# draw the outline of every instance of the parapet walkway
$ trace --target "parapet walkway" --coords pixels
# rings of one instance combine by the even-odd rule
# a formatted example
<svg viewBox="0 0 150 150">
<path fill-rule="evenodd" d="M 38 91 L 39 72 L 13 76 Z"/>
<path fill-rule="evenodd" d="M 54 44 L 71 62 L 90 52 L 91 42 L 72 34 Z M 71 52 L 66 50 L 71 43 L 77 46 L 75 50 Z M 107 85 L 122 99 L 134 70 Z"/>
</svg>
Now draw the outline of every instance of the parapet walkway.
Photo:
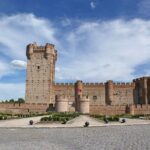
<svg viewBox="0 0 150 150">
<path fill-rule="evenodd" d="M 37 123 L 40 121 L 41 117 L 45 117 L 43 116 L 27 118 L 17 119 L 10 120 L 0 121 L 0 127 L 11 128 L 17 127 L 26 128 L 34 128 L 32 127 L 39 128 L 43 128 L 41 127 L 49 128 L 66 127 L 83 127 L 86 121 L 87 121 L 91 124 L 88 126 L 93 127 L 108 126 L 125 125 L 137 125 L 146 124 L 150 124 L 150 120 L 134 119 L 126 119 L 126 123 L 114 122 L 113 122 L 106 124 L 102 121 L 96 119 L 88 116 L 86 115 L 82 115 L 78 117 L 71 120 L 66 123 L 68 124 L 52 123 Z M 33 119 L 34 125 L 29 125 L 29 121 Z"/>
</svg>

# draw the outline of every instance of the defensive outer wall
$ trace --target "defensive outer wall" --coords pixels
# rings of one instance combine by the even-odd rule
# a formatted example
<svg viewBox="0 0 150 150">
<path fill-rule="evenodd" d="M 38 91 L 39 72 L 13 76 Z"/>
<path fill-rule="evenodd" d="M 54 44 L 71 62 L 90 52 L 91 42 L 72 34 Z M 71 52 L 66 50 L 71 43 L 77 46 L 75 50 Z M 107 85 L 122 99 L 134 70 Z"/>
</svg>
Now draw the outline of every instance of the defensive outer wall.
<svg viewBox="0 0 150 150">
<path fill-rule="evenodd" d="M 48 43 L 44 46 L 39 46 L 35 43 L 28 45 L 26 50 L 27 60 L 27 68 L 26 91 L 26 103 L 22 104 L 0 103 L 0 112 L 17 113 L 44 112 L 48 111 L 67 112 L 75 112 L 75 111 L 83 113 L 98 114 L 112 115 L 119 114 L 124 114 L 128 113 L 133 114 L 150 114 L 150 77 L 144 77 L 135 79 L 130 83 L 116 83 L 111 80 L 109 80 L 104 83 L 85 83 L 81 81 L 77 81 L 74 83 L 55 83 L 55 63 L 57 59 L 57 51 L 53 45 Z"/>
</svg>

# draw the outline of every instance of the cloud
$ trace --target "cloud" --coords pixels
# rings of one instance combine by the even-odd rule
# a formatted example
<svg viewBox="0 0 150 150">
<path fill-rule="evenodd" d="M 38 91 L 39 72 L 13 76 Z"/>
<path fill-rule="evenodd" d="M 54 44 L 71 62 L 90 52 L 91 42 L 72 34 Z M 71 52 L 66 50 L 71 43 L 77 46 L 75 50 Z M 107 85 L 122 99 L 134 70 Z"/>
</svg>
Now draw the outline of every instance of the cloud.
<svg viewBox="0 0 150 150">
<path fill-rule="evenodd" d="M 143 20 L 139 19 L 130 20 L 126 20 L 116 19 L 118 20 L 106 21 L 84 22 L 74 30 L 70 32 L 66 33 L 65 38 L 66 36 L 66 40 L 64 43 L 68 46 L 63 49 L 68 49 L 68 55 L 66 58 L 67 63 L 63 63 L 65 58 L 57 58 L 63 60 L 58 64 L 62 71 L 56 73 L 57 77 L 61 76 L 62 79 L 73 80 L 73 76 L 75 81 L 76 76 L 85 81 L 105 81 L 109 79 L 112 79 L 116 81 L 130 81 L 137 76 L 134 74 L 136 66 L 146 63 L 150 58 L 150 40 L 149 42 L 150 34 L 150 21 Z"/>
<path fill-rule="evenodd" d="M 55 28 L 53 27 L 51 22 L 43 18 L 38 18 L 32 14 L 19 14 L 15 15 L 7 16 L 5 15 L 0 17 L 0 58 L 3 58 L 0 63 L 0 77 L 1 77 L 10 73 L 13 72 L 15 68 L 10 65 L 10 62 L 18 68 L 25 67 L 25 63 L 22 61 L 26 61 L 26 57 L 25 53 L 26 45 L 35 41 L 39 43 L 40 44 L 44 44 L 49 41 L 52 43 L 54 43 L 59 46 L 59 44 L 56 39 L 54 34 L 56 33 Z M 18 60 L 23 60 L 21 61 L 17 61 Z M 13 60 L 14 60 L 16 61 L 12 61 Z"/>
<path fill-rule="evenodd" d="M 7 62 L 0 60 L 0 78 L 4 76 L 9 74 L 13 74 L 15 72 L 12 70 L 11 69 L 10 63 L 9 65 Z"/>
<path fill-rule="evenodd" d="M 58 49 L 58 60 L 56 72 L 56 79 L 71 80 L 78 78 L 88 81 L 104 81 L 108 79 L 121 80 L 131 80 L 134 76 L 135 67 L 141 63 L 143 63 L 149 59 L 149 32 L 150 22 L 145 20 L 136 19 L 127 21 L 121 19 L 109 21 L 96 21 L 86 22 L 80 21 L 80 24 L 67 31 L 63 31 L 63 29 L 60 29 L 55 26 L 55 23 L 42 18 L 38 18 L 32 14 L 19 14 L 17 15 L 1 17 L 0 26 L 3 32 L 3 36 L 0 37 L 0 41 L 7 50 L 3 51 L 4 48 L 0 50 L 0 52 L 11 58 L 16 60 L 11 63 L 18 67 L 25 67 L 25 48 L 26 44 L 35 41 L 38 43 L 44 44 L 48 42 L 54 43 Z M 8 70 L 3 68 L 9 68 L 6 64 L 1 66 L 1 72 L 9 73 L 8 69 Z M 17 60 L 22 58 L 23 62 Z M 12 34 L 8 35 L 9 30 Z"/>
<path fill-rule="evenodd" d="M 107 21 L 89 21 L 89 22 L 80 20 L 74 22 L 70 24 L 69 28 L 65 29 L 57 26 L 58 23 L 44 19 L 45 18 L 39 18 L 32 14 L 17 14 L 19 15 L 5 16 L 0 17 L 0 55 L 0 59 L 0 69 L 0 77 L 6 76 L 6 75 L 17 72 L 16 68 L 12 67 L 12 64 L 18 67 L 25 67 L 26 56 L 25 53 L 25 46 L 29 43 L 36 41 L 39 45 L 42 44 L 42 45 L 48 42 L 55 44 L 58 51 L 58 57 L 56 65 L 56 81 L 63 82 L 67 82 L 74 81 L 78 79 L 88 82 L 104 82 L 110 79 L 117 81 L 130 81 L 137 76 L 136 72 L 140 73 L 142 69 L 147 70 L 144 67 L 139 70 L 136 69 L 138 65 L 147 63 L 150 59 L 150 21 L 141 19 L 125 20 L 119 19 Z M 17 94 L 19 98 L 22 92 L 23 95 L 24 91 L 17 92 L 20 87 L 20 90 L 24 90 L 23 83 L 18 84 L 14 89 L 13 93 L 9 90 L 5 93 L 7 87 L 13 88 L 17 84 L 11 83 L 6 85 L 6 89 L 4 83 L 0 83 L 1 87 L 0 91 L 4 91 L 1 95 L 2 98 L 10 96 L 10 98 L 17 96 Z M 148 75 L 149 71 L 146 71 L 140 75 Z"/>
<path fill-rule="evenodd" d="M 28 64 L 24 61 L 20 60 L 14 60 L 12 61 L 11 62 L 12 66 L 17 69 L 26 69 L 27 65 Z"/>
<path fill-rule="evenodd" d="M 93 1 L 91 1 L 90 4 L 91 8 L 94 9 L 95 9 L 96 5 L 97 4 Z"/>
<path fill-rule="evenodd" d="M 9 57 L 11 57 L 17 59 L 25 59 L 25 47 L 27 44 L 35 41 L 41 44 L 45 43 L 45 41 L 50 41 L 53 43 L 54 43 L 58 44 L 54 36 L 55 32 L 55 30 L 50 21 L 47 20 L 42 18 L 38 18 L 36 17 L 32 14 L 16 14 L 18 15 L 6 16 L 2 16 L 0 19 L 0 43 L 7 47 L 7 50 L 0 50 L 0 53 L 4 54 Z"/>
<path fill-rule="evenodd" d="M 0 95 L 0 100 L 4 100 L 13 98 L 16 99 L 19 97 L 17 96 L 24 98 L 25 94 L 25 84 L 23 83 L 0 83 L 0 92 L 1 90 Z"/>
</svg>

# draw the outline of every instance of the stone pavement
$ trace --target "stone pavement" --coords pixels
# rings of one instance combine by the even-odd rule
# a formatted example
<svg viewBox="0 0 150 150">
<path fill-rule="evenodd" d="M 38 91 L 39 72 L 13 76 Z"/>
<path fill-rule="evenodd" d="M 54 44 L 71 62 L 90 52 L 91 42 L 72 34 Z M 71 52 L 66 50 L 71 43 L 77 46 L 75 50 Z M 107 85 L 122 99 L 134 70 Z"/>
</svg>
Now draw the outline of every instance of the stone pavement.
<svg viewBox="0 0 150 150">
<path fill-rule="evenodd" d="M 4 120 L 0 120 L 0 127 L 32 127 L 29 125 L 29 121 L 32 120 L 36 123 L 37 121 L 38 123 L 41 118 L 42 117 L 44 116 L 39 116 L 37 117 L 24 118 L 18 119 Z"/>
<path fill-rule="evenodd" d="M 126 123 L 114 122 L 110 122 L 107 124 L 106 124 L 102 121 L 99 120 L 85 115 L 81 115 L 81 116 L 75 118 L 71 120 L 66 124 L 54 123 L 37 123 L 39 122 L 41 117 L 43 117 L 43 116 L 27 118 L 17 119 L 10 120 L 0 121 L 0 127 L 10 127 L 8 128 L 15 127 L 31 127 L 29 128 L 36 127 L 38 128 L 43 127 L 74 127 L 83 127 L 83 126 L 87 120 L 90 124 L 90 127 L 106 126 L 125 125 L 133 125 L 146 124 L 150 124 L 150 120 L 134 119 L 126 119 Z M 29 121 L 32 120 L 34 121 L 34 125 L 29 125 Z"/>
<path fill-rule="evenodd" d="M 80 128 L 0 128 L 0 150 L 150 150 L 150 125 L 140 125 L 136 126 L 135 125 L 131 126 L 116 126 L 102 127 Z"/>
</svg>

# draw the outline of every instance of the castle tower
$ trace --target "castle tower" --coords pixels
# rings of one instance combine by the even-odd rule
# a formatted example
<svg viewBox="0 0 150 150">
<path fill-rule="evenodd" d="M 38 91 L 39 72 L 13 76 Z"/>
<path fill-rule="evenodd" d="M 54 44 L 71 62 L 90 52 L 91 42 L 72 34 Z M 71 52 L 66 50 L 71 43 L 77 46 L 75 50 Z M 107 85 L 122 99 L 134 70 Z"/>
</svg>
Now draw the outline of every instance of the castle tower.
<svg viewBox="0 0 150 150">
<path fill-rule="evenodd" d="M 31 44 L 27 45 L 26 53 L 27 59 L 27 70 L 26 89 L 26 96 L 25 98 L 27 103 L 50 103 L 48 104 L 54 103 L 54 98 L 53 100 L 54 95 L 53 86 L 55 74 L 55 64 L 57 57 L 57 52 L 54 47 L 54 45 L 50 44 L 47 43 L 45 46 L 37 46 L 36 42 L 35 44 Z"/>
<path fill-rule="evenodd" d="M 142 77 L 144 78 L 139 78 L 132 81 L 135 83 L 135 91 L 134 95 L 135 93 L 134 98 L 135 105 L 136 104 L 146 104 L 150 103 L 148 101 L 150 93 L 148 92 L 150 91 L 149 88 L 149 77 Z"/>
<path fill-rule="evenodd" d="M 111 105 L 113 102 L 113 82 L 114 81 L 110 80 L 108 81 L 107 81 L 105 85 L 106 89 L 106 105 Z"/>
<path fill-rule="evenodd" d="M 79 111 L 80 99 L 82 99 L 83 89 L 83 85 L 82 81 L 78 80 L 75 84 L 75 99 L 76 111 Z"/>
</svg>

